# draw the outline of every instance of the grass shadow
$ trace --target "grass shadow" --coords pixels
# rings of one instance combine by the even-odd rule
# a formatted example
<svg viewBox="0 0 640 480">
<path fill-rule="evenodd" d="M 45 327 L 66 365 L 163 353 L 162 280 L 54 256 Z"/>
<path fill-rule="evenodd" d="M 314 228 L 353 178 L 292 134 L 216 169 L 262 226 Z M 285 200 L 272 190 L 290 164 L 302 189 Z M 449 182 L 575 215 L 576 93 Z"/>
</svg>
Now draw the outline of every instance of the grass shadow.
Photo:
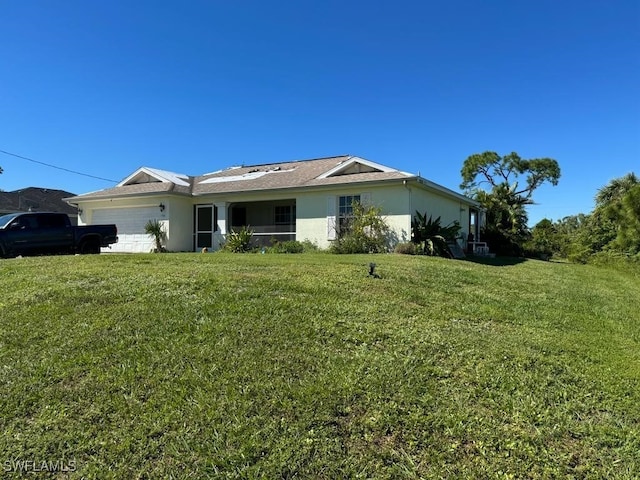
<svg viewBox="0 0 640 480">
<path fill-rule="evenodd" d="M 511 257 L 503 256 L 489 257 L 481 256 L 469 255 L 461 260 L 484 265 L 495 266 L 500 267 L 517 265 L 525 262 L 529 260 L 529 259 L 522 257 Z"/>
</svg>

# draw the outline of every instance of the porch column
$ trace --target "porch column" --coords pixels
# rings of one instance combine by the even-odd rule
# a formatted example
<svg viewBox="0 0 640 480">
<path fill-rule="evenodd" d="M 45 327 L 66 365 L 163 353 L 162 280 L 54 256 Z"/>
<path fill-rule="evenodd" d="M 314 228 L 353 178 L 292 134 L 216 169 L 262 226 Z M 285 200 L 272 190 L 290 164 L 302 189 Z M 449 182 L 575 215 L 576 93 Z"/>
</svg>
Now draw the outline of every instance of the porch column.
<svg viewBox="0 0 640 480">
<path fill-rule="evenodd" d="M 214 203 L 214 206 L 217 212 L 217 221 L 216 228 L 214 234 L 214 247 L 217 251 L 221 246 L 225 242 L 227 230 L 227 214 L 228 202 L 220 202 L 218 203 Z"/>
<path fill-rule="evenodd" d="M 486 212 L 482 210 L 478 210 L 477 219 L 477 236 L 479 238 L 475 241 L 481 241 L 480 236 L 480 231 L 482 227 L 486 226 Z"/>
</svg>

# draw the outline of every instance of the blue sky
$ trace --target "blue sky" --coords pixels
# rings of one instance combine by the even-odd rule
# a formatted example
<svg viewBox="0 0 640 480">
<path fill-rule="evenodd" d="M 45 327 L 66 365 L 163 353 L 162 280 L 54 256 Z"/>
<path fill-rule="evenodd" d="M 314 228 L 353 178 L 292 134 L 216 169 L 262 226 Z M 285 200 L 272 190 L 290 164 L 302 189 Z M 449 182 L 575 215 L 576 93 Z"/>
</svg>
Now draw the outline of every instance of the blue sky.
<svg viewBox="0 0 640 480">
<path fill-rule="evenodd" d="M 533 196 L 538 204 L 529 209 L 530 222 L 592 211 L 594 193 L 612 179 L 633 171 L 640 175 L 640 4 L 637 0 L 603 1 L 582 0 L 494 1 L 279 1 L 152 1 L 0 0 L 0 149 L 71 170 L 119 181 L 143 165 L 195 175 L 237 164 L 263 163 L 351 154 L 417 174 L 457 190 L 463 161 L 471 154 L 491 150 L 503 154 L 515 151 L 525 158 L 552 157 L 558 161 L 563 172 L 558 187 L 543 187 Z M 7 191 L 36 185 L 82 193 L 112 186 L 110 182 L 79 176 L 0 153 L 0 188 Z"/>
</svg>

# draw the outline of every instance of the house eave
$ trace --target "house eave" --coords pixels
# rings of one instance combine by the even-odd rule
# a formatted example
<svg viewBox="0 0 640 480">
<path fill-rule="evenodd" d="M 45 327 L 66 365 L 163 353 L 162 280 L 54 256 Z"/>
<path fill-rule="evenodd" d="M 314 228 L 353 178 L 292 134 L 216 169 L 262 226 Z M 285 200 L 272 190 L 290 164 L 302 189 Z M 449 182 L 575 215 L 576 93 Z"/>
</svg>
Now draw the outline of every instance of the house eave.
<svg viewBox="0 0 640 480">
<path fill-rule="evenodd" d="M 79 203 L 108 201 L 115 199 L 131 199 L 155 197 L 165 197 L 169 196 L 186 197 L 192 197 L 192 195 L 188 193 L 169 191 L 165 191 L 161 192 L 152 192 L 132 194 L 119 194 L 100 196 L 96 196 L 85 198 L 80 196 L 65 198 L 62 200 L 71 205 L 78 205 Z"/>
<path fill-rule="evenodd" d="M 295 193 L 307 192 L 311 190 L 318 191 L 327 191 L 339 189 L 346 189 L 353 188 L 387 186 L 391 184 L 401 184 L 411 179 L 411 176 L 405 179 L 401 178 L 380 180 L 373 180 L 354 182 L 336 183 L 332 184 L 304 185 L 292 187 L 269 188 L 249 190 L 239 190 L 219 192 L 213 192 L 193 193 L 191 197 L 198 198 L 203 198 L 217 196 L 229 196 L 252 195 L 264 193 L 274 193 L 274 194 L 290 192 Z"/>
<path fill-rule="evenodd" d="M 409 185 L 414 184 L 426 189 L 431 190 L 480 209 L 480 204 L 475 200 L 419 176 L 411 175 L 404 178 L 398 178 L 379 180 L 373 180 L 326 184 L 310 185 L 304 185 L 292 187 L 269 188 L 250 190 L 239 190 L 219 192 L 210 192 L 194 193 L 167 191 L 130 194 L 116 194 L 101 196 L 93 196 L 86 198 L 79 196 L 62 199 L 70 205 L 77 205 L 81 203 L 93 203 L 118 199 L 130 199 L 172 196 L 197 199 L 199 198 L 231 196 L 236 197 L 245 195 L 252 196 L 263 194 L 297 194 L 310 191 L 329 191 L 338 189 L 342 190 L 354 188 L 381 187 L 392 185 Z"/>
<path fill-rule="evenodd" d="M 462 202 L 469 205 L 477 208 L 481 208 L 481 205 L 476 201 L 460 193 L 454 191 L 448 188 L 426 179 L 420 176 L 415 176 L 413 179 L 420 187 L 435 191 L 448 196 L 453 197 Z"/>
</svg>

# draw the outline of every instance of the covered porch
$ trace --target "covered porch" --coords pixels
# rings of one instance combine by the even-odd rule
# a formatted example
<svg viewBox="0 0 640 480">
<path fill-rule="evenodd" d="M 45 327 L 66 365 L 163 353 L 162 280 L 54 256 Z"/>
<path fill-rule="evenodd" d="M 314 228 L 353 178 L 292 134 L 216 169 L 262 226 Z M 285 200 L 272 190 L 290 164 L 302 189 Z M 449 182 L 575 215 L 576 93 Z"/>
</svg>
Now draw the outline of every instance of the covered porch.
<svg viewBox="0 0 640 480">
<path fill-rule="evenodd" d="M 480 229 L 484 226 L 486 219 L 483 211 L 473 208 L 471 208 L 469 212 L 469 234 L 467 240 L 467 253 L 471 255 L 484 256 L 491 256 L 488 244 L 480 238 Z"/>
<path fill-rule="evenodd" d="M 224 243 L 226 235 L 229 231 L 237 231 L 244 227 L 250 228 L 253 232 L 253 245 L 257 247 L 270 246 L 275 241 L 283 242 L 296 239 L 296 199 L 283 199 L 279 200 L 244 202 L 229 202 L 194 205 L 194 250 L 198 251 L 206 247 L 210 250 L 218 250 Z"/>
</svg>

